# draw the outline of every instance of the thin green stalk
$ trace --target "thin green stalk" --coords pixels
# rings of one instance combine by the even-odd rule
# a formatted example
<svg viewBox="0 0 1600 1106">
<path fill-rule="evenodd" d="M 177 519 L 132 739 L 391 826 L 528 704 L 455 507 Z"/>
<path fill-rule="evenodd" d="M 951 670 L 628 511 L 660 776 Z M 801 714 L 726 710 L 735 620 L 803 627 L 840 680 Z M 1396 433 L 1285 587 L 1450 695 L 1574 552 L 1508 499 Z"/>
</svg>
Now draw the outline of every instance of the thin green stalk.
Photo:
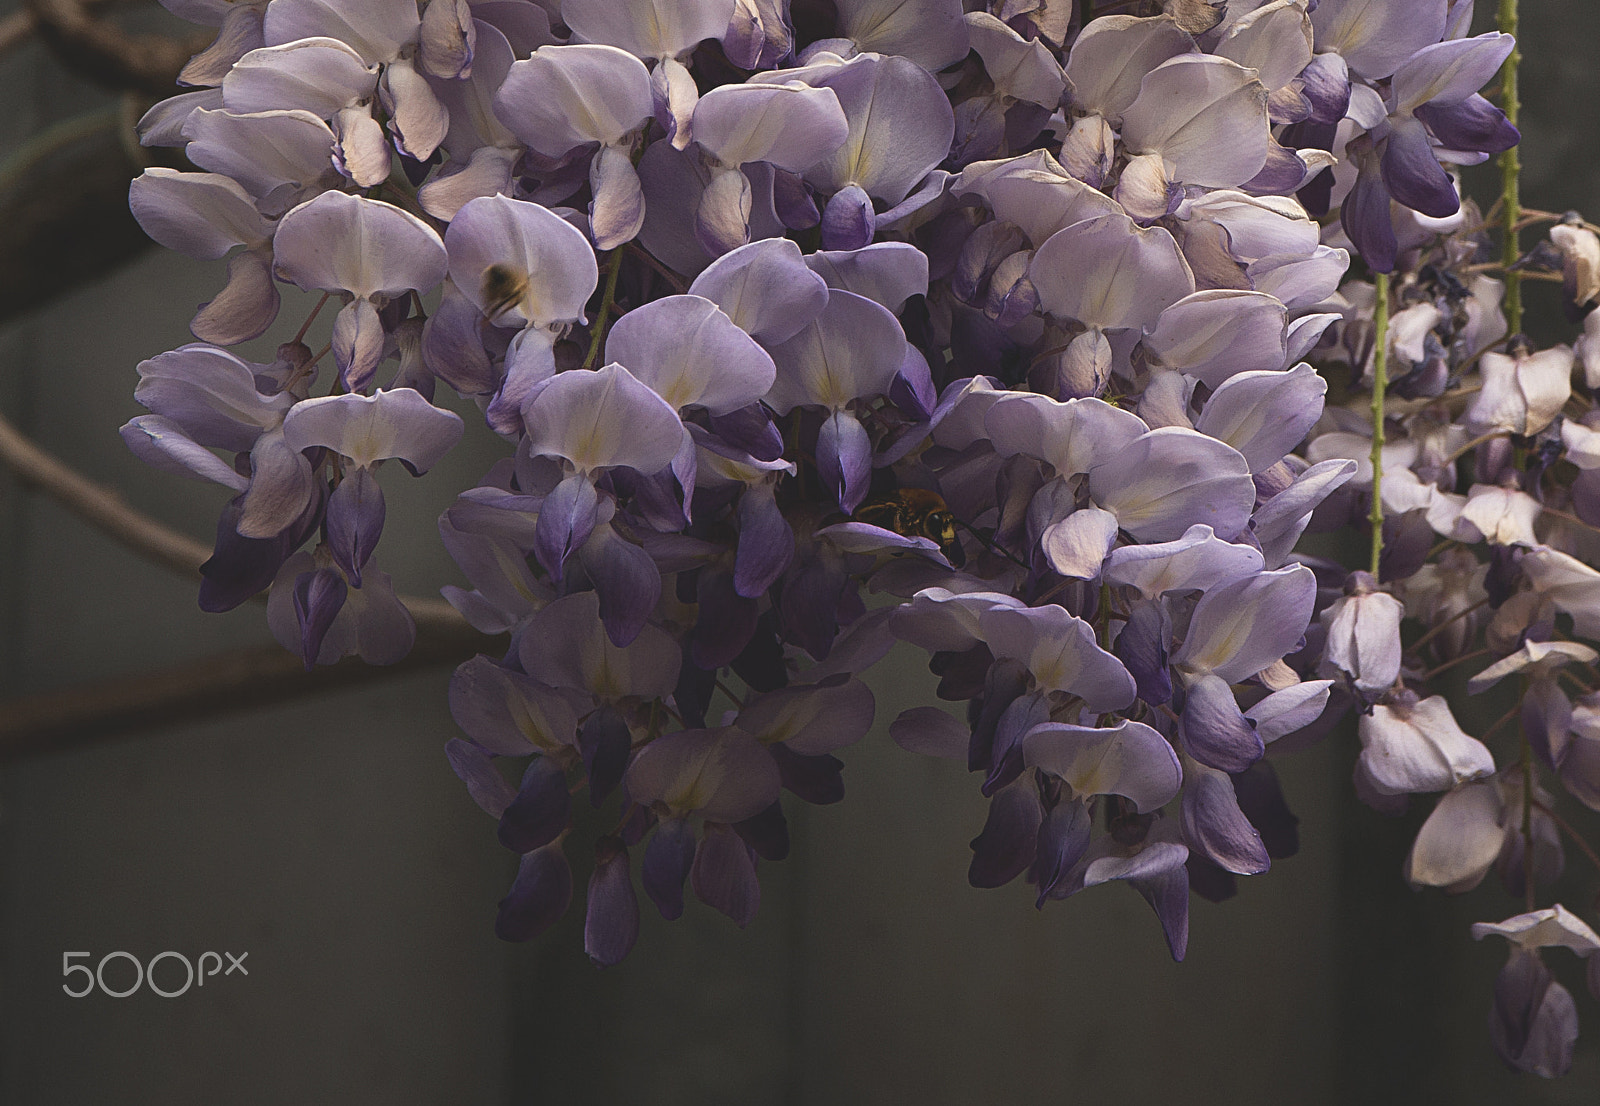
<svg viewBox="0 0 1600 1106">
<path fill-rule="evenodd" d="M 1373 423 L 1371 510 L 1370 516 L 1372 533 L 1371 540 L 1370 571 L 1375 578 L 1379 575 L 1383 540 L 1384 514 L 1381 495 L 1383 470 L 1382 452 L 1385 445 L 1384 410 L 1387 383 L 1387 334 L 1389 326 L 1389 306 L 1390 278 L 1388 273 L 1377 273 L 1376 278 L 1375 334 L 1371 411 Z"/>
<path fill-rule="evenodd" d="M 1519 224 L 1522 217 L 1520 198 L 1520 152 L 1516 145 L 1499 156 L 1502 175 L 1502 217 L 1504 229 L 1503 262 L 1506 267 L 1505 310 L 1510 334 L 1521 333 L 1523 313 L 1522 292 L 1522 275 L 1510 268 L 1521 256 Z M 1522 57 L 1519 46 L 1512 49 L 1501 70 L 1501 106 L 1511 124 L 1517 126 L 1520 110 L 1519 67 Z M 1519 32 L 1518 0 L 1499 0 L 1498 27 L 1501 32 L 1514 36 Z"/>
<path fill-rule="evenodd" d="M 622 256 L 625 247 L 619 246 L 611 251 L 608 262 L 609 268 L 602 301 L 591 335 L 591 342 L 582 367 L 586 369 L 594 368 L 600 353 L 604 336 L 611 311 L 614 307 Z"/>
</svg>

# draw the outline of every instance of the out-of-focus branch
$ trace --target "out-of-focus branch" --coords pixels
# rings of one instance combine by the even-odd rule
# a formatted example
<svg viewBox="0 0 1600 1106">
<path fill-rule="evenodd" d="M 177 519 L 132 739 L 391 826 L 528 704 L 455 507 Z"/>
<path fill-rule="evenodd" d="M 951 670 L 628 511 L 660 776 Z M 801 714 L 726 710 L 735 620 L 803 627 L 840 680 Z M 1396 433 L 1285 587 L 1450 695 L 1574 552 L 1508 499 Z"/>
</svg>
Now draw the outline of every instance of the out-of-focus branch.
<svg viewBox="0 0 1600 1106">
<path fill-rule="evenodd" d="M 84 0 L 24 0 L 25 7 L 34 19 L 37 33 L 62 63 L 87 80 L 111 89 L 142 91 L 159 97 L 175 93 L 177 76 L 192 55 L 205 44 L 154 35 L 130 33 L 114 23 L 91 15 Z"/>
<path fill-rule="evenodd" d="M 142 170 L 129 153 L 137 144 L 126 137 L 126 119 L 114 108 L 66 120 L 29 139 L 0 162 L 0 322 L 22 314 L 105 273 L 149 248 L 151 244 L 128 210 L 128 182 Z"/>
<path fill-rule="evenodd" d="M 55 751 L 92 741 L 369 682 L 470 656 L 487 642 L 444 600 L 401 596 L 417 625 L 418 635 L 413 651 L 397 666 L 379 667 L 352 660 L 307 673 L 298 657 L 276 646 L 239 650 L 175 668 L 0 702 L 0 761 Z M 0 416 L 0 461 L 18 476 L 121 543 L 161 565 L 192 578 L 211 550 L 133 509 L 114 492 L 101 487 L 42 450 Z"/>
<path fill-rule="evenodd" d="M 152 561 L 186 575 L 193 575 L 212 552 L 208 547 L 166 527 L 129 507 L 119 495 L 94 483 L 49 454 L 21 434 L 10 422 L 0 415 L 0 460 L 22 479 L 125 546 Z"/>
<path fill-rule="evenodd" d="M 38 28 L 38 20 L 32 11 L 23 9 L 0 19 L 0 56 L 4 55 L 28 40 Z M 113 0 L 84 0 L 85 6 L 90 8 L 104 6 Z"/>
<path fill-rule="evenodd" d="M 119 495 L 83 476 L 20 433 L 10 422 L 0 415 L 0 463 L 13 470 L 26 483 L 42 491 L 70 511 L 125 546 L 156 563 L 191 578 L 198 572 L 199 566 L 211 556 L 211 549 L 130 507 Z M 460 632 L 467 628 L 464 620 L 449 604 L 439 599 L 404 596 L 400 597 L 418 624 L 419 631 Z"/>
<path fill-rule="evenodd" d="M 168 669 L 40 694 L 0 701 L 0 762 L 66 750 L 96 741 L 136 734 L 160 726 L 197 721 L 236 711 L 282 703 L 291 699 L 369 684 L 429 667 L 465 660 L 481 648 L 486 639 L 458 618 L 453 627 L 419 621 L 418 637 L 412 652 L 399 664 L 378 668 L 354 658 L 307 673 L 298 657 L 275 645 L 234 651 Z"/>
</svg>

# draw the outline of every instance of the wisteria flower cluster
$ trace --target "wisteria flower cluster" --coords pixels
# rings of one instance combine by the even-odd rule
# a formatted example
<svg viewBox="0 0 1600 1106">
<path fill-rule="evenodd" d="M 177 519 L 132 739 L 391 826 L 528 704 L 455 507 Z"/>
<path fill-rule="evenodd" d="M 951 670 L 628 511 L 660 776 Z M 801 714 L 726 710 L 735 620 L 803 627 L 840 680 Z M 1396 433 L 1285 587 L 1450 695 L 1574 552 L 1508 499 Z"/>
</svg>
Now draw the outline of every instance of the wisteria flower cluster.
<svg viewBox="0 0 1600 1106">
<path fill-rule="evenodd" d="M 593 849 L 583 935 L 596 964 L 621 961 L 640 931 L 639 887 L 667 919 L 681 915 L 686 890 L 743 926 L 758 912 L 759 866 L 788 852 L 785 804 L 843 798 L 841 750 L 872 729 L 875 701 L 860 675 L 900 641 L 925 652 L 942 701 L 905 711 L 889 729 L 903 748 L 965 763 L 990 807 L 970 847 L 974 886 L 1027 882 L 1038 905 L 1121 880 L 1151 903 L 1174 958 L 1185 955 L 1191 892 L 1217 900 L 1298 846 L 1270 759 L 1359 718 L 1358 795 L 1382 811 L 1437 794 L 1405 869 L 1412 884 L 1465 891 L 1497 869 L 1528 911 L 1473 932 L 1505 936 L 1513 949 L 1492 1001 L 1494 1048 L 1513 1067 L 1551 1076 L 1570 1063 L 1577 1005 L 1540 957 L 1559 944 L 1587 958 L 1589 986 L 1600 999 L 1600 938 L 1571 910 L 1536 903 L 1564 866 L 1554 788 L 1600 811 L 1600 703 L 1590 642 L 1600 638 L 1600 237 L 1577 216 L 1497 267 L 1480 208 L 1461 198 L 1458 169 L 1513 148 L 1518 130 L 1482 92 L 1514 51 L 1508 34 L 1470 35 L 1473 0 L 1174 0 L 1100 5 L 1043 0 L 163 0 L 219 35 L 140 125 L 145 144 L 180 147 L 198 172 L 151 169 L 132 184 L 132 209 L 154 239 L 199 259 L 229 258 L 228 283 L 192 320 L 194 342 L 143 363 L 126 441 L 142 460 L 230 488 L 199 602 L 222 611 L 266 590 L 273 633 L 311 667 L 354 654 L 381 665 L 408 653 L 415 627 L 377 558 L 394 464 L 421 476 L 463 436 L 463 419 L 433 402 L 440 383 L 476 404 L 507 455 L 442 515 L 438 531 L 469 584 L 443 593 L 473 627 L 506 643 L 455 671 L 448 761 L 522 863 L 495 924 L 502 938 L 529 939 L 563 916 L 574 896 L 570 851 Z M 1580 343 L 1540 350 L 1505 318 L 1507 283 L 1561 278 Z M 228 352 L 273 326 L 283 281 L 338 306 L 328 350 L 302 344 L 311 320 L 264 365 Z M 1479 660 L 1464 692 L 1510 702 L 1507 716 L 1475 737 L 1463 730 L 1440 675 Z M 1371 528 L 1373 563 L 1356 572 L 1297 548 L 1303 533 Z M 585 793 L 614 829 L 580 845 L 573 807 Z"/>
</svg>

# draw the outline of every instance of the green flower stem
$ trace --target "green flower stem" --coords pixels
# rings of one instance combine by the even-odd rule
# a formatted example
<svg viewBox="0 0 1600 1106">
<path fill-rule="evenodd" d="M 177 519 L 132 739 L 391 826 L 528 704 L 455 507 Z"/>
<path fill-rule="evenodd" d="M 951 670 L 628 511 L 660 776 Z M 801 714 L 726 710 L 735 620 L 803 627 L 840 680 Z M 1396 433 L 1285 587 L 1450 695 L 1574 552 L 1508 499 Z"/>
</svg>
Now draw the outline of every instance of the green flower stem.
<svg viewBox="0 0 1600 1106">
<path fill-rule="evenodd" d="M 1503 263 L 1506 268 L 1505 310 L 1510 334 L 1521 333 L 1523 311 L 1521 274 L 1510 269 L 1521 256 L 1519 224 L 1522 217 L 1520 198 L 1520 147 L 1514 146 L 1500 155 L 1502 177 Z M 1511 124 L 1518 125 L 1520 109 L 1519 68 L 1522 55 L 1517 45 L 1503 64 L 1501 82 L 1501 106 Z M 1518 32 L 1518 0 L 1499 0 L 1498 27 L 1501 32 L 1515 36 Z"/>
<path fill-rule="evenodd" d="M 1371 541 L 1370 572 L 1375 578 L 1379 575 L 1383 538 L 1384 514 L 1381 495 L 1383 470 L 1382 452 L 1385 444 L 1385 395 L 1388 382 L 1387 365 L 1387 337 L 1389 326 L 1390 276 L 1386 273 L 1377 273 L 1376 278 L 1375 328 L 1371 410 L 1373 426 L 1371 462 L 1373 472 L 1371 494 Z"/>
<path fill-rule="evenodd" d="M 594 368 L 599 357 L 610 314 L 614 306 L 624 247 L 617 247 L 609 253 L 607 278 L 602 301 L 591 335 L 590 345 L 582 368 L 589 369 Z"/>
</svg>

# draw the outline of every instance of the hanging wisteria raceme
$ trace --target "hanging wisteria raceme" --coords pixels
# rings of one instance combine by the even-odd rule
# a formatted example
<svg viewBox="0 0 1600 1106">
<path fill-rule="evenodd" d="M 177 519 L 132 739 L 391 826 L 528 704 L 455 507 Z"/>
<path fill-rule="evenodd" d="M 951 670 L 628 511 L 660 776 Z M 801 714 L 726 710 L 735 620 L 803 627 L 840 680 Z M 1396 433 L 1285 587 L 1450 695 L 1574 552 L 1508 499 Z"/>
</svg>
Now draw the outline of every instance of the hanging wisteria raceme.
<svg viewBox="0 0 1600 1106">
<path fill-rule="evenodd" d="M 502 641 L 455 672 L 448 761 L 522 862 L 495 924 L 507 940 L 536 936 L 571 907 L 573 851 L 593 849 L 583 940 L 596 964 L 617 963 L 636 943 L 642 890 L 667 919 L 683 913 L 686 890 L 743 926 L 757 915 L 760 864 L 787 855 L 786 804 L 843 798 L 841 750 L 872 730 L 875 702 L 861 675 L 899 642 L 925 653 L 942 701 L 905 711 L 887 729 L 907 751 L 964 762 L 990 807 L 970 846 L 974 886 L 1027 882 L 1037 905 L 1121 880 L 1151 903 L 1173 957 L 1184 957 L 1191 892 L 1216 900 L 1297 849 L 1297 830 L 1271 762 L 1356 717 L 1356 794 L 1384 812 L 1436 795 L 1404 871 L 1411 884 L 1463 892 L 1496 868 L 1527 912 L 1474 930 L 1511 942 L 1490 1018 L 1494 1048 L 1514 1068 L 1551 1076 L 1567 1068 L 1577 1030 L 1575 1001 L 1540 958 L 1554 944 L 1588 958 L 1588 985 L 1600 998 L 1600 940 L 1574 910 L 1540 903 L 1580 839 L 1557 805 L 1600 808 L 1600 549 L 1600 241 L 1581 217 L 1550 218 L 1549 242 L 1493 263 L 1492 231 L 1457 172 L 1516 145 L 1517 128 L 1483 93 L 1514 51 L 1509 34 L 1472 34 L 1473 0 L 1156 0 L 1098 5 L 1058 0 L 300 0 L 221 4 L 172 1 L 173 10 L 222 29 L 140 127 L 145 144 L 180 147 L 199 171 L 149 170 L 132 185 L 132 209 L 152 238 L 199 259 L 229 258 L 228 282 L 191 324 L 196 341 L 142 363 L 128 445 L 146 462 L 228 487 L 199 601 L 221 611 L 265 590 L 273 633 L 311 667 L 354 654 L 381 665 L 406 655 L 415 629 L 379 563 L 385 481 L 425 474 L 468 429 L 435 398 L 439 382 L 479 409 L 506 455 L 438 521 L 466 583 L 443 592 L 473 627 Z M 273 328 L 284 281 L 337 307 L 328 350 L 303 345 L 310 320 L 264 364 L 228 351 Z M 1577 341 L 1548 348 L 1508 329 L 1523 278 L 1560 280 Z M 1299 548 L 1304 533 L 1357 533 L 1374 556 L 1357 571 Z M 611 831 L 589 841 L 573 827 L 584 793 Z"/>
</svg>

